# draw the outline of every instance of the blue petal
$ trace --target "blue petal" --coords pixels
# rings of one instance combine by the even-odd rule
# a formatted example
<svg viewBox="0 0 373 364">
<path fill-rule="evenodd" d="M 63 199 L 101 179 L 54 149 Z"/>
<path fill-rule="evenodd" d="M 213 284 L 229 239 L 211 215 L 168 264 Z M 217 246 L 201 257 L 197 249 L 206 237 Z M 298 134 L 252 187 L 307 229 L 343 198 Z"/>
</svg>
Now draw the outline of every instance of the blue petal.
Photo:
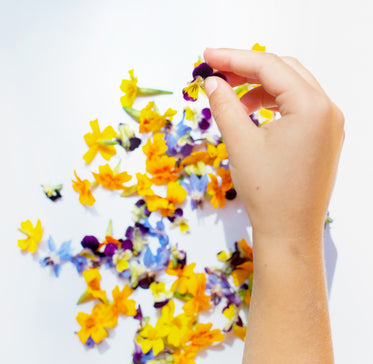
<svg viewBox="0 0 373 364">
<path fill-rule="evenodd" d="M 48 246 L 49 250 L 53 252 L 57 250 L 56 249 L 55 243 L 51 235 L 48 240 Z"/>
<path fill-rule="evenodd" d="M 71 245 L 71 240 L 68 241 L 62 243 L 60 248 L 58 252 L 58 256 L 59 256 L 61 260 L 68 260 L 72 257 L 70 249 Z"/>
</svg>

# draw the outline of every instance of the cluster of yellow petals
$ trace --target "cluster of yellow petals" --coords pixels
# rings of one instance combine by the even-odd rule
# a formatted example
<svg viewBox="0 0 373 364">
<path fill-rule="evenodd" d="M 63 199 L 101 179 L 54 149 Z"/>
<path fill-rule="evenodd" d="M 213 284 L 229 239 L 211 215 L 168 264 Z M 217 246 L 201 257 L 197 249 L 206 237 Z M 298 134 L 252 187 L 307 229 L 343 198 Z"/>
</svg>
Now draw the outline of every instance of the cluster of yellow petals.
<svg viewBox="0 0 373 364">
<path fill-rule="evenodd" d="M 27 220 L 23 222 L 21 222 L 19 231 L 27 236 L 25 239 L 18 239 L 18 247 L 22 250 L 26 250 L 33 253 L 37 250 L 38 244 L 42 239 L 43 231 L 40 219 L 38 219 L 34 228 L 31 221 Z"/>
<path fill-rule="evenodd" d="M 79 192 L 79 200 L 81 204 L 91 206 L 94 204 L 96 200 L 93 196 L 91 189 L 91 183 L 88 179 L 81 180 L 78 176 L 75 170 L 74 172 L 76 180 L 76 181 L 72 180 L 73 186 L 72 184 L 73 189 L 77 192 Z"/>
<path fill-rule="evenodd" d="M 187 294 L 188 288 L 188 283 L 191 278 L 191 277 L 195 275 L 194 270 L 196 263 L 192 263 L 181 268 L 180 266 L 174 267 L 172 265 L 172 261 L 170 261 L 169 265 L 165 272 L 170 275 L 178 277 L 177 278 L 173 283 L 170 289 L 174 292 L 178 292 L 183 295 Z"/>
<path fill-rule="evenodd" d="M 142 328 L 136 338 L 137 343 L 141 346 L 143 353 L 148 353 L 152 348 L 154 355 L 159 354 L 165 347 L 163 338 L 167 336 L 169 332 L 169 327 L 162 322 L 163 321 L 158 320 L 156 326 L 153 326 L 148 323 Z"/>
<path fill-rule="evenodd" d="M 99 167 L 99 173 L 92 173 L 97 183 L 101 185 L 105 188 L 112 190 L 123 190 L 123 183 L 130 181 L 133 178 L 126 172 L 116 173 L 116 171 L 113 171 L 108 163 L 104 165 Z"/>
<path fill-rule="evenodd" d="M 197 273 L 189 279 L 188 286 L 188 291 L 193 297 L 184 304 L 183 307 L 184 312 L 189 316 L 196 316 L 202 311 L 210 307 L 210 296 L 205 295 L 206 283 L 206 278 L 205 274 L 201 273 Z"/>
<path fill-rule="evenodd" d="M 146 202 L 148 210 L 152 212 L 159 210 L 162 216 L 164 217 L 173 215 L 176 209 L 175 205 L 181 203 L 185 200 L 187 195 L 187 191 L 179 184 L 175 182 L 170 182 L 167 186 L 167 194 L 165 198 L 159 196 L 154 194 L 146 197 Z"/>
<path fill-rule="evenodd" d="M 86 292 L 83 294 L 78 303 L 84 302 L 88 300 L 97 298 L 98 299 L 105 303 L 107 303 L 106 291 L 101 289 L 100 285 L 101 275 L 98 269 L 96 268 L 93 268 L 83 271 L 83 276 L 86 282 L 87 286 Z"/>
<path fill-rule="evenodd" d="M 226 170 L 223 166 L 217 170 L 217 174 L 221 179 L 221 183 L 220 185 L 218 179 L 215 174 L 209 173 L 210 180 L 211 180 L 208 184 L 207 188 L 207 192 L 211 197 L 211 203 L 214 209 L 218 207 L 221 208 L 225 206 L 226 200 L 225 196 L 226 192 L 232 188 L 233 184 L 230 173 L 230 170 Z"/>
<path fill-rule="evenodd" d="M 157 111 L 155 109 L 155 105 L 152 101 L 147 104 L 147 106 L 140 111 L 139 126 L 139 132 L 142 133 L 156 132 L 160 131 L 163 127 L 167 125 L 169 121 L 172 121 L 173 116 L 178 112 L 170 108 L 162 115 Z"/>
<path fill-rule="evenodd" d="M 113 311 L 112 306 L 105 304 L 98 304 L 93 307 L 91 314 L 88 314 L 83 312 L 79 312 L 76 318 L 77 322 L 81 325 L 81 329 L 77 333 L 78 337 L 84 345 L 90 337 L 91 337 L 94 342 L 97 343 L 101 342 L 104 338 L 108 336 L 107 328 L 112 328 L 116 326 L 118 317 Z"/>
<path fill-rule="evenodd" d="M 105 295 L 105 303 L 98 304 L 93 307 L 91 314 L 79 312 L 76 318 L 81 327 L 77 334 L 83 344 L 85 344 L 90 336 L 95 343 L 101 342 L 108 334 L 107 329 L 115 327 L 117 324 L 119 314 L 130 316 L 135 316 L 137 312 L 135 307 L 136 303 L 134 300 L 127 298 L 132 294 L 133 290 L 126 284 L 121 291 L 117 285 L 112 292 L 113 297 L 113 301 L 110 305 L 106 301 L 106 292 Z M 97 269 L 90 269 L 85 276 L 90 289 L 94 291 L 100 291 L 99 282 L 101 277 Z"/>
<path fill-rule="evenodd" d="M 89 150 L 84 154 L 83 158 L 86 163 L 90 163 L 99 151 L 104 160 L 109 160 L 112 156 L 116 154 L 116 148 L 112 145 L 106 145 L 104 141 L 109 141 L 118 136 L 112 126 L 107 126 L 101 133 L 97 119 L 90 122 L 92 133 L 88 133 L 84 135 L 85 141 L 89 148 Z"/>
<path fill-rule="evenodd" d="M 121 103 L 123 107 L 132 107 L 132 106 L 137 95 L 138 90 L 137 83 L 137 79 L 134 75 L 134 70 L 132 69 L 133 70 L 129 70 L 130 80 L 124 79 L 122 81 L 120 88 L 125 94 L 120 99 Z"/>
</svg>

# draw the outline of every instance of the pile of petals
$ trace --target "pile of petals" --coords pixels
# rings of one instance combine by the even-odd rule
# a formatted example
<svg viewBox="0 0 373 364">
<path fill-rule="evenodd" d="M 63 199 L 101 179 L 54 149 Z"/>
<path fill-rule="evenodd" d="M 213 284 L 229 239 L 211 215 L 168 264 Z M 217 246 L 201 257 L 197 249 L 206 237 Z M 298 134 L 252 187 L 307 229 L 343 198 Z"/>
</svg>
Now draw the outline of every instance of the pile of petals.
<svg viewBox="0 0 373 364">
<path fill-rule="evenodd" d="M 120 100 L 128 122 L 102 129 L 98 120 L 90 121 L 90 130 L 83 136 L 88 149 L 83 157 L 88 167 L 94 158 L 104 160 L 97 170 L 91 171 L 91 179 L 81 178 L 81 172 L 74 171 L 72 184 L 81 204 L 89 208 L 95 204 L 94 189 L 101 188 L 116 191 L 118 198 L 136 196 L 132 210 L 133 219 L 126 228 L 124 236 L 114 236 L 111 221 L 103 240 L 87 233 L 82 240 L 79 252 L 73 252 L 71 241 L 62 242 L 58 247 L 52 237 L 46 239 L 48 248 L 40 260 L 41 266 L 50 266 L 57 277 L 63 264 L 73 264 L 86 283 L 86 289 L 78 299 L 78 305 L 94 300 L 92 312 L 79 312 L 76 318 L 78 326 L 77 335 L 84 346 L 93 347 L 103 341 L 118 323 L 118 316 L 128 316 L 138 321 L 138 329 L 134 340 L 133 363 L 162 363 L 193 364 L 199 352 L 224 341 L 228 334 L 244 339 L 246 330 L 242 311 L 249 306 L 252 283 L 253 261 L 251 248 L 244 239 L 235 243 L 233 251 L 222 251 L 217 254 L 217 267 L 206 267 L 203 272 L 195 271 L 196 263 L 188 261 L 187 253 L 169 238 L 168 230 L 175 227 L 184 233 L 191 232 L 183 208 L 188 203 L 193 211 L 209 203 L 215 208 L 222 208 L 236 196 L 229 168 L 228 153 L 220 134 L 212 126 L 212 117 L 209 108 L 195 109 L 188 104 L 180 113 L 173 109 L 159 110 L 154 101 L 149 101 L 143 109 L 133 107 L 139 97 L 171 93 L 161 90 L 140 87 L 132 69 L 129 79 L 123 80 L 120 87 L 124 94 Z M 193 78 L 181 92 L 185 100 L 193 102 L 203 90 L 204 78 L 211 76 L 225 77 L 201 60 L 196 64 L 192 74 Z M 43 228 L 39 219 L 35 225 L 29 220 L 21 223 L 19 231 L 26 236 L 17 243 L 21 249 L 34 253 L 43 237 Z M 133 175 L 122 169 L 120 162 L 115 165 L 109 162 L 114 155 L 120 156 L 141 148 L 146 157 L 143 168 Z M 154 300 L 154 308 L 159 315 L 143 313 L 140 303 L 131 298 L 131 294 L 138 289 L 150 290 Z M 108 292 L 101 288 L 101 266 L 109 269 L 124 283 Z M 212 323 L 200 323 L 199 318 L 201 312 L 210 313 L 218 306 L 224 316 L 225 327 L 215 329 Z M 251 115 L 252 121 L 259 126 L 273 120 L 274 115 L 271 111 L 263 109 Z M 62 185 L 52 186 L 43 185 L 44 194 L 54 202 L 61 199 Z M 257 85 L 245 84 L 234 89 L 239 97 Z M 257 44 L 252 49 L 259 51 L 265 50 Z"/>
</svg>

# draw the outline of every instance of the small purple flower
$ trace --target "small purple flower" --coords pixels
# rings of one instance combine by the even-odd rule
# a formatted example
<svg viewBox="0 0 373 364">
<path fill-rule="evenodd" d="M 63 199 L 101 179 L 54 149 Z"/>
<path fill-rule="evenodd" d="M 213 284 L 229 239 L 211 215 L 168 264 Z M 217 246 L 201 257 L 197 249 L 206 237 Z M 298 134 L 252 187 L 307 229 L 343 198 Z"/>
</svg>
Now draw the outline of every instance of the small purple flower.
<svg viewBox="0 0 373 364">
<path fill-rule="evenodd" d="M 198 123 L 199 128 L 203 131 L 205 131 L 210 128 L 211 123 L 211 119 L 212 117 L 211 112 L 209 108 L 204 108 L 203 110 L 202 108 L 201 114 L 202 118 Z"/>
<path fill-rule="evenodd" d="M 193 79 L 195 79 L 199 76 L 205 79 L 208 77 L 212 76 L 216 76 L 221 78 L 227 81 L 227 79 L 222 73 L 218 72 L 214 72 L 212 67 L 210 66 L 205 62 L 203 62 L 193 69 Z"/>
</svg>

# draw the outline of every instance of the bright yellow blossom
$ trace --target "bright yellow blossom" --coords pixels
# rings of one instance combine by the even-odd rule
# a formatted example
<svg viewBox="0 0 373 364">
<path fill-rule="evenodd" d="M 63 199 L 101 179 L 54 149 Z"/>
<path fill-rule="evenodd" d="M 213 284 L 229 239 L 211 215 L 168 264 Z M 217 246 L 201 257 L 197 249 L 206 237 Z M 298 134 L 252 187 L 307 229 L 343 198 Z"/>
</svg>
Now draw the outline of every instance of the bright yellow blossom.
<svg viewBox="0 0 373 364">
<path fill-rule="evenodd" d="M 172 291 L 168 290 L 166 290 L 165 283 L 163 282 L 152 282 L 149 287 L 152 290 L 154 302 L 162 302 L 172 298 L 174 296 L 173 295 Z"/>
<path fill-rule="evenodd" d="M 167 125 L 168 121 L 172 121 L 173 116 L 178 112 L 170 108 L 162 115 L 158 113 L 155 109 L 154 102 L 149 102 L 145 108 L 140 111 L 139 126 L 139 132 L 141 133 L 156 132 L 160 131 L 163 127 Z"/>
<path fill-rule="evenodd" d="M 87 284 L 87 288 L 85 293 L 81 296 L 77 304 L 85 302 L 92 299 L 97 298 L 100 300 L 105 303 L 107 302 L 106 291 L 102 290 L 101 291 L 100 285 L 101 275 L 98 269 L 96 268 L 92 268 L 83 272 L 83 276 L 85 279 Z"/>
<path fill-rule="evenodd" d="M 207 146 L 207 152 L 209 156 L 213 159 L 213 167 L 217 169 L 222 161 L 228 159 L 228 153 L 226 149 L 225 143 L 221 143 L 216 146 L 209 144 Z"/>
<path fill-rule="evenodd" d="M 124 186 L 122 184 L 129 181 L 133 178 L 126 172 L 117 173 L 116 169 L 115 167 L 114 172 L 109 165 L 110 164 L 106 164 L 99 167 L 99 173 L 92 173 L 97 183 L 101 184 L 105 188 L 112 190 L 122 190 Z"/>
<path fill-rule="evenodd" d="M 132 107 L 134 101 L 137 95 L 138 90 L 137 83 L 137 79 L 134 75 L 134 71 L 133 69 L 128 71 L 130 76 L 130 80 L 124 79 L 122 81 L 120 88 L 125 94 L 120 99 L 121 103 L 123 107 Z"/>
<path fill-rule="evenodd" d="M 172 181 L 176 181 L 179 177 L 178 174 L 179 170 L 176 166 L 176 160 L 174 157 L 170 157 L 166 155 L 164 155 L 157 158 L 148 159 L 146 162 L 146 170 L 149 174 L 153 175 L 152 182 L 157 185 L 162 185 Z"/>
<path fill-rule="evenodd" d="M 149 138 L 147 142 L 142 148 L 143 152 L 147 155 L 147 159 L 151 159 L 157 156 L 163 155 L 167 151 L 167 147 L 166 142 L 164 138 L 165 134 L 163 133 L 155 133 L 152 140 Z"/>
<path fill-rule="evenodd" d="M 188 288 L 189 292 L 193 295 L 193 298 L 188 301 L 183 305 L 183 309 L 187 316 L 193 316 L 198 315 L 198 313 L 210 307 L 210 296 L 205 295 L 206 282 L 206 278 L 205 274 L 201 273 L 197 273 L 196 275 L 192 276 L 189 280 L 188 284 Z"/>
<path fill-rule="evenodd" d="M 128 285 L 124 285 L 122 291 L 120 291 L 118 286 L 116 286 L 112 292 L 113 300 L 114 300 L 113 307 L 113 311 L 119 314 L 119 313 L 123 315 L 130 316 L 135 316 L 137 312 L 136 307 L 136 301 L 132 299 L 128 299 L 129 296 L 133 293 L 133 289 L 131 289 Z"/>
<path fill-rule="evenodd" d="M 19 231 L 26 235 L 26 239 L 19 239 L 18 242 L 18 247 L 22 250 L 27 250 L 32 253 L 36 251 L 38 244 L 41 241 L 43 233 L 41 222 L 38 218 L 36 225 L 33 227 L 32 223 L 29 219 L 21 223 Z"/>
<path fill-rule="evenodd" d="M 202 324 L 204 323 L 198 323 L 194 329 L 189 331 L 185 337 L 184 340 L 185 343 L 188 343 L 188 347 L 192 348 L 195 350 L 199 350 L 207 347 L 216 342 L 220 342 L 224 340 L 225 336 L 221 333 L 220 329 L 211 330 L 212 326 L 212 323 Z"/>
<path fill-rule="evenodd" d="M 196 263 L 192 263 L 182 268 L 178 267 L 174 268 L 172 267 L 172 263 L 170 260 L 169 266 L 166 270 L 165 272 L 170 275 L 175 276 L 177 277 L 176 281 L 174 281 L 170 289 L 174 292 L 178 292 L 183 295 L 187 293 L 188 289 L 188 283 L 192 276 L 196 275 L 193 271 L 196 265 Z"/>
<path fill-rule="evenodd" d="M 141 329 L 136 339 L 137 343 L 141 346 L 143 353 L 148 353 L 152 348 L 154 355 L 159 354 L 164 348 L 164 342 L 163 338 L 169 334 L 169 328 L 160 321 L 158 321 L 155 327 L 149 324 L 146 324 L 143 329 Z"/>
<path fill-rule="evenodd" d="M 93 133 L 88 133 L 83 136 L 89 148 L 89 150 L 84 154 L 83 158 L 86 163 L 90 163 L 96 155 L 98 151 L 105 160 L 109 160 L 112 156 L 116 154 L 116 150 L 114 146 L 110 144 L 113 138 L 117 137 L 117 133 L 115 131 L 112 126 L 107 126 L 101 133 L 99 126 L 98 119 L 89 122 Z M 104 143 L 110 143 L 108 145 Z"/>
<path fill-rule="evenodd" d="M 251 49 L 251 50 L 260 51 L 264 52 L 266 49 L 266 47 L 265 46 L 261 46 L 259 43 L 255 43 Z"/>
<path fill-rule="evenodd" d="M 91 187 L 91 183 L 89 180 L 85 179 L 86 180 L 81 180 L 77 175 L 76 171 L 74 171 L 75 177 L 76 177 L 76 181 L 72 180 L 73 184 L 72 186 L 75 191 L 80 193 L 79 194 L 79 200 L 81 204 L 85 205 L 92 206 L 95 202 L 96 201 L 92 194 Z"/>
<path fill-rule="evenodd" d="M 78 337 L 84 345 L 90 336 L 96 344 L 100 342 L 109 335 L 106 328 L 114 328 L 117 324 L 117 315 L 113 311 L 111 306 L 104 304 L 99 304 L 94 306 L 91 314 L 79 312 L 76 318 L 77 322 L 81 325 L 81 329 L 77 333 Z"/>
</svg>

